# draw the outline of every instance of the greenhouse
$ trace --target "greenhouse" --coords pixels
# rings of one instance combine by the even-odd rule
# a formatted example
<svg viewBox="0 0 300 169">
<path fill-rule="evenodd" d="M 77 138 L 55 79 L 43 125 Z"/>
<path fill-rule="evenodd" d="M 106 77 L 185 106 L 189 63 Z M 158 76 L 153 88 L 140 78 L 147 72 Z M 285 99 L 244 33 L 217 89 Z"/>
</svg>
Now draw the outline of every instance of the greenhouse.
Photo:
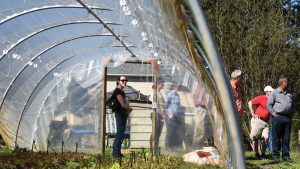
<svg viewBox="0 0 300 169">
<path fill-rule="evenodd" d="M 107 118 L 113 114 L 105 105 L 115 86 L 118 76 L 126 76 L 128 80 L 128 91 L 124 91 L 128 97 L 133 109 L 128 123 L 130 139 L 129 148 L 149 148 L 150 144 L 159 144 L 162 153 L 180 156 L 208 145 L 215 147 L 221 163 L 229 167 L 244 168 L 244 159 L 237 111 L 228 78 L 203 13 L 197 1 L 193 0 L 180 1 L 140 0 L 63 0 L 7 0 L 1 1 L 0 10 L 0 112 L 0 133 L 6 145 L 14 148 L 19 147 L 33 149 L 37 151 L 60 151 L 62 143 L 68 150 L 100 154 L 104 152 L 107 139 L 107 131 L 112 125 L 113 119 Z M 178 123 L 172 125 L 178 131 L 168 133 L 167 123 L 164 124 L 159 143 L 149 142 L 150 135 L 157 136 L 155 131 L 157 102 L 158 91 L 153 86 L 157 85 L 158 81 L 163 81 L 165 85 L 161 93 L 166 100 L 174 85 L 181 86 L 177 88 L 180 104 L 177 108 L 182 114 Z M 175 149 L 169 150 L 168 145 L 174 138 L 179 141 Z"/>
</svg>

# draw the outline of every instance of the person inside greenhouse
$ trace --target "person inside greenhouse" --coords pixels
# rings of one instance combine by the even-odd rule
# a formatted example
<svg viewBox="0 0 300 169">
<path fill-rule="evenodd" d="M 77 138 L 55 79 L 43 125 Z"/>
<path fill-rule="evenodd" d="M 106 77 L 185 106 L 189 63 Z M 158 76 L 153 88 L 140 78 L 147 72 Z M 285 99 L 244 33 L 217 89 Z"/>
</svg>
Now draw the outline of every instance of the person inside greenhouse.
<svg viewBox="0 0 300 169">
<path fill-rule="evenodd" d="M 182 148 L 185 132 L 185 116 L 183 107 L 181 106 L 180 99 L 178 92 L 180 89 L 181 85 L 178 83 L 172 83 L 170 87 L 170 91 L 168 92 L 167 97 L 165 102 L 165 106 L 167 113 L 167 117 L 166 124 L 167 122 L 166 140 L 165 138 L 166 143 L 165 143 L 167 151 L 174 151 L 174 150 Z"/>
<path fill-rule="evenodd" d="M 236 104 L 238 110 L 238 114 L 241 119 L 243 117 L 242 104 L 241 88 L 242 76 L 242 71 L 237 69 L 235 70 L 231 73 L 231 77 L 230 82 L 234 96 Z"/>
<path fill-rule="evenodd" d="M 49 125 L 49 133 L 47 139 L 51 145 L 56 146 L 61 145 L 63 140 L 64 141 L 69 137 L 70 133 L 67 117 L 66 116 L 60 121 L 56 120 L 52 120 L 50 124 Z"/>
<path fill-rule="evenodd" d="M 278 79 L 278 87 L 270 95 L 267 102 L 267 107 L 272 117 L 272 159 L 275 163 L 279 161 L 280 150 L 282 146 L 282 158 L 284 161 L 291 162 L 290 153 L 290 139 L 292 124 L 292 119 L 293 115 L 296 111 L 295 98 L 292 93 L 288 90 L 289 78 L 285 75 L 280 75 Z"/>
<path fill-rule="evenodd" d="M 157 100 L 156 117 L 156 131 L 155 129 L 156 135 L 154 143 L 154 152 L 151 151 L 153 151 L 152 146 L 152 135 L 151 133 L 150 140 L 150 152 L 154 153 L 155 156 L 157 153 L 159 141 L 164 124 L 164 116 L 166 115 L 165 106 L 164 108 L 165 104 L 164 98 L 161 92 L 161 91 L 164 87 L 164 82 L 162 79 L 158 78 L 157 81 L 156 91 L 157 93 Z M 151 116 L 152 118 L 152 113 Z"/>
<path fill-rule="evenodd" d="M 193 149 L 197 149 L 201 148 L 205 146 L 213 146 L 214 142 L 213 144 L 214 137 L 213 139 L 213 128 L 212 123 L 209 116 L 206 106 L 205 107 L 204 100 L 205 96 L 198 96 L 198 98 L 196 94 L 194 96 L 195 111 L 194 122 L 195 124 L 193 136 L 193 140 L 192 145 L 193 143 Z"/>
<path fill-rule="evenodd" d="M 128 101 L 127 103 L 125 99 L 126 98 L 125 94 L 123 90 L 126 86 L 128 81 L 126 77 L 124 76 L 119 76 L 116 83 L 117 86 L 112 95 L 112 96 L 116 101 L 116 105 L 117 105 L 114 111 L 115 114 L 117 131 L 113 145 L 113 157 L 118 158 L 122 158 L 123 156 L 121 153 L 121 145 L 124 138 L 124 133 L 126 129 L 126 125 L 127 119 L 132 110 L 131 106 L 130 108 Z"/>
<path fill-rule="evenodd" d="M 248 102 L 248 105 L 250 112 L 252 116 L 251 121 L 251 130 L 250 137 L 252 140 L 255 153 L 255 159 L 266 159 L 266 155 L 265 153 L 268 142 L 269 127 L 268 122 L 270 118 L 270 115 L 268 111 L 266 106 L 268 98 L 271 93 L 274 89 L 270 86 L 266 86 L 264 89 L 264 95 L 261 95 L 254 98 Z M 260 137 L 262 139 L 261 146 L 261 155 L 259 154 L 258 147 L 258 141 Z M 253 106 L 256 106 L 256 111 L 254 112 Z"/>
</svg>

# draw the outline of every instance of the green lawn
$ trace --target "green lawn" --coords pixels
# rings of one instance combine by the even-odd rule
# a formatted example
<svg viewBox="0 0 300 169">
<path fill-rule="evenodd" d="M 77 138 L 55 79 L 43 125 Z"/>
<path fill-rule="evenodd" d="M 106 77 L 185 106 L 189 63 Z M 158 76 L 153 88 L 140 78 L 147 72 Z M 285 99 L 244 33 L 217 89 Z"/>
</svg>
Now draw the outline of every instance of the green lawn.
<svg viewBox="0 0 300 169">
<path fill-rule="evenodd" d="M 265 169 L 300 169 L 300 153 L 298 152 L 292 152 L 291 155 L 291 159 L 294 161 L 289 163 L 282 161 L 282 159 L 281 158 L 279 163 L 274 163 L 270 160 L 254 160 L 254 152 L 246 152 L 246 162 L 247 168 L 252 169 L 260 169 L 258 168 Z M 271 156 L 269 153 L 268 155 L 269 159 Z"/>
</svg>

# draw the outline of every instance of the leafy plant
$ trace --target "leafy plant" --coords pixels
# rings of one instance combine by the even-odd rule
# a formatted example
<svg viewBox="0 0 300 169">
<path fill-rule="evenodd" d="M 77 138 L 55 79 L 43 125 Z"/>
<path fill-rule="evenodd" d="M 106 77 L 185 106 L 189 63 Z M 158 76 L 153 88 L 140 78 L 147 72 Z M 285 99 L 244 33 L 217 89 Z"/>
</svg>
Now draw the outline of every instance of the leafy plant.
<svg viewBox="0 0 300 169">
<path fill-rule="evenodd" d="M 95 167 L 97 164 L 97 158 L 95 156 L 91 155 L 87 154 L 89 155 L 85 155 L 83 158 L 83 166 L 87 167 L 88 168 L 95 168 Z"/>
<path fill-rule="evenodd" d="M 80 163 L 72 161 L 70 161 L 66 163 L 66 167 L 70 169 L 79 169 L 80 167 Z"/>
<path fill-rule="evenodd" d="M 13 151 L 11 149 L 5 146 L 0 146 L 0 153 L 10 153 Z"/>
<path fill-rule="evenodd" d="M 111 167 L 110 169 L 121 169 L 120 164 L 117 162 L 115 162 Z"/>
<path fill-rule="evenodd" d="M 83 159 L 89 163 L 96 163 L 97 160 L 96 157 L 95 157 L 91 155 L 86 155 L 82 158 L 85 158 Z"/>
</svg>

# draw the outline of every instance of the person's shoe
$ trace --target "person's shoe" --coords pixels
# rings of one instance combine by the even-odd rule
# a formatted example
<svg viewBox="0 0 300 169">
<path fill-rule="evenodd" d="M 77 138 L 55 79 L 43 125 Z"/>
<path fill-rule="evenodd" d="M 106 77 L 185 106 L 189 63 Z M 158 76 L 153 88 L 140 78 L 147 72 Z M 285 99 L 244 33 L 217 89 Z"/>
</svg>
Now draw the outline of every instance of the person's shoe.
<svg viewBox="0 0 300 169">
<path fill-rule="evenodd" d="M 261 156 L 259 154 L 255 154 L 255 155 L 254 159 L 257 160 L 261 160 Z"/>
<path fill-rule="evenodd" d="M 262 153 L 260 157 L 263 161 L 264 160 L 268 158 L 267 157 L 265 153 Z"/>
<path fill-rule="evenodd" d="M 275 156 L 272 156 L 271 161 L 275 162 L 273 163 L 278 163 L 279 162 L 279 158 Z"/>
<path fill-rule="evenodd" d="M 283 157 L 283 161 L 288 162 L 292 162 L 291 158 L 289 157 Z"/>
</svg>

